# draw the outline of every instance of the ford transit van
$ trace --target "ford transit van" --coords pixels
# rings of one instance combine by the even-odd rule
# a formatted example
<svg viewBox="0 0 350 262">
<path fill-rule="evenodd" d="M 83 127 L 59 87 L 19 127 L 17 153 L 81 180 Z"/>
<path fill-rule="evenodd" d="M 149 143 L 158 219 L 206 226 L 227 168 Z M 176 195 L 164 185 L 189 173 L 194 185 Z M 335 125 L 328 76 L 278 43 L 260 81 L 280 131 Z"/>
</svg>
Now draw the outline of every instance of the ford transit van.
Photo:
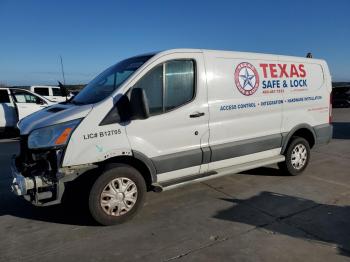
<svg viewBox="0 0 350 262">
<path fill-rule="evenodd" d="M 21 147 L 20 154 L 14 157 L 12 167 L 13 181 L 12 186 L 13 192 L 38 206 L 46 206 L 60 203 L 67 183 L 90 173 L 94 175 L 94 182 L 90 189 L 88 201 L 90 211 L 94 219 L 104 225 L 120 223 L 132 217 L 141 208 L 147 191 L 162 191 L 190 183 L 232 174 L 254 168 L 277 163 L 285 175 L 298 175 L 304 171 L 310 160 L 312 148 L 330 141 L 332 133 L 331 122 L 331 78 L 327 64 L 324 60 L 275 55 L 191 49 L 177 49 L 131 57 L 111 66 L 89 83 L 81 92 L 68 102 L 55 105 L 40 111 L 20 121 Z"/>
</svg>

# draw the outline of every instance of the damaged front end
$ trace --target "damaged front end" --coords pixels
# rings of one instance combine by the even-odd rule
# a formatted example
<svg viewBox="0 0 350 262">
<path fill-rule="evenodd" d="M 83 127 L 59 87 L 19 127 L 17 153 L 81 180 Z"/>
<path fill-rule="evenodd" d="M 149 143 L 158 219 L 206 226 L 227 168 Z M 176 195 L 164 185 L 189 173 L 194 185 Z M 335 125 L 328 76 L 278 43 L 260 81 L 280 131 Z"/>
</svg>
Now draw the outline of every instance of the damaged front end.
<svg viewBox="0 0 350 262">
<path fill-rule="evenodd" d="M 13 156 L 11 167 L 12 170 L 13 182 L 11 186 L 13 192 L 18 195 L 23 197 L 35 205 L 50 205 L 60 203 L 64 192 L 65 183 L 74 179 L 94 165 L 87 165 L 68 167 L 62 167 L 63 159 L 72 134 L 92 108 L 91 104 L 78 106 L 67 103 L 65 104 L 58 104 L 48 108 L 34 113 L 22 119 L 17 125 L 20 132 L 20 154 L 17 156 Z"/>
<path fill-rule="evenodd" d="M 44 206 L 58 204 L 61 202 L 65 187 L 65 183 L 73 180 L 81 174 L 95 167 L 92 165 L 86 165 L 62 168 L 61 165 L 64 155 L 65 147 L 44 149 L 28 149 L 28 136 L 20 136 L 20 154 L 17 156 L 13 156 L 11 166 L 13 181 L 11 187 L 13 192 L 18 196 L 22 196 L 33 204 L 39 206 Z"/>
</svg>

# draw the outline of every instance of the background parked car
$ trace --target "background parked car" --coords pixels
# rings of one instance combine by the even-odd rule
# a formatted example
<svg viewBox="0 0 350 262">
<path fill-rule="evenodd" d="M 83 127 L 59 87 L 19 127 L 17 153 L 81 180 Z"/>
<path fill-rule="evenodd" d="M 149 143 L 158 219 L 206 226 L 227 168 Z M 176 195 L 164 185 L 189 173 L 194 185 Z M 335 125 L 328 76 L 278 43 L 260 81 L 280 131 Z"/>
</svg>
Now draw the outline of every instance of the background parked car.
<svg viewBox="0 0 350 262">
<path fill-rule="evenodd" d="M 67 97 L 62 93 L 60 88 L 56 86 L 31 86 L 30 88 L 30 92 L 31 91 L 42 96 L 51 101 L 56 102 L 64 102 L 68 97 L 68 99 L 72 97 L 72 96 L 71 92 Z"/>
<path fill-rule="evenodd" d="M 33 113 L 55 103 L 39 95 L 27 90 L 21 89 L 0 88 L 0 133 L 8 129 L 12 129 L 16 127 L 17 122 L 28 115 Z"/>
</svg>

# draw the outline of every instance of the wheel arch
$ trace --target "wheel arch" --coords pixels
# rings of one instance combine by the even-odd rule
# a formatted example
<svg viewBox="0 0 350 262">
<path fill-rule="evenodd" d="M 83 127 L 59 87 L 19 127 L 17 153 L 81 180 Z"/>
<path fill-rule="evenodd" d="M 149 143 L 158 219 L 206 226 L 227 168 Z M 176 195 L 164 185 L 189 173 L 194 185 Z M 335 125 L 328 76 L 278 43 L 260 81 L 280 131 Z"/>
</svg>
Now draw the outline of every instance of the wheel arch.
<svg viewBox="0 0 350 262">
<path fill-rule="evenodd" d="M 308 124 L 302 124 L 295 126 L 292 130 L 283 134 L 282 135 L 282 146 L 281 153 L 284 154 L 286 149 L 290 142 L 292 137 L 295 136 L 301 137 L 307 140 L 310 146 L 310 149 L 315 145 L 316 141 L 316 135 L 314 130 L 313 127 Z"/>
<path fill-rule="evenodd" d="M 133 151 L 131 156 L 123 155 L 110 158 L 103 162 L 103 166 L 104 165 L 111 163 L 119 163 L 129 165 L 133 167 L 139 171 L 145 180 L 148 192 L 152 190 L 152 184 L 156 183 L 157 179 L 156 170 L 153 164 L 152 160 L 143 154 L 137 151 Z"/>
</svg>

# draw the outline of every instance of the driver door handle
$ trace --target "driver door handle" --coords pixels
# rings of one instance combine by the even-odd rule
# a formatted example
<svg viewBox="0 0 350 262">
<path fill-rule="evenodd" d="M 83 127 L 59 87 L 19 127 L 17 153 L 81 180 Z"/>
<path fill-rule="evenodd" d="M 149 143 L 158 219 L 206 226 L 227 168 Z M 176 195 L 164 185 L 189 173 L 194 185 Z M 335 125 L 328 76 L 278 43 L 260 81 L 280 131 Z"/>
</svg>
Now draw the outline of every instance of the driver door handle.
<svg viewBox="0 0 350 262">
<path fill-rule="evenodd" d="M 192 114 L 191 113 L 190 118 L 195 118 L 200 117 L 205 115 L 205 113 L 203 112 L 196 112 Z"/>
</svg>

